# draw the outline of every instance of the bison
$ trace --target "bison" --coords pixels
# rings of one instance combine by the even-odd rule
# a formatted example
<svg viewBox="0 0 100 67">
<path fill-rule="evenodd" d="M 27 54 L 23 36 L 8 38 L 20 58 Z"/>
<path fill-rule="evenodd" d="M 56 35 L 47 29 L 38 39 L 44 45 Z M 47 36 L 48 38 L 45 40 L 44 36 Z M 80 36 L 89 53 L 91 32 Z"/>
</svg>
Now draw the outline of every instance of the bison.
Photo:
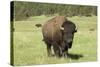
<svg viewBox="0 0 100 67">
<path fill-rule="evenodd" d="M 74 33 L 77 32 L 77 28 L 75 24 L 72 22 L 68 20 L 63 16 L 57 16 L 49 20 L 44 24 L 42 28 L 43 40 L 47 46 L 47 50 L 48 56 L 52 56 L 51 47 L 52 45 L 53 47 L 54 52 L 57 57 L 61 57 L 62 56 L 67 57 L 68 53 L 68 49 L 72 47 L 73 37 L 74 39 Z"/>
</svg>

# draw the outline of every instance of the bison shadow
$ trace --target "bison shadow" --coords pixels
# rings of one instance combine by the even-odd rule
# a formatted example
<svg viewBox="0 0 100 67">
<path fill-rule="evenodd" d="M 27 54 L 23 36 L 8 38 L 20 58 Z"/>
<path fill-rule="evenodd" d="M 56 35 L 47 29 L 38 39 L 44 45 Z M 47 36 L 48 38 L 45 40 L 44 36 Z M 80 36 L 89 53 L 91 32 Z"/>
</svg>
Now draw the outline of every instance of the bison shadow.
<svg viewBox="0 0 100 67">
<path fill-rule="evenodd" d="M 68 59 L 69 58 L 73 59 L 78 60 L 78 59 L 83 57 L 83 55 L 79 54 L 73 54 L 69 53 L 68 55 Z"/>
</svg>

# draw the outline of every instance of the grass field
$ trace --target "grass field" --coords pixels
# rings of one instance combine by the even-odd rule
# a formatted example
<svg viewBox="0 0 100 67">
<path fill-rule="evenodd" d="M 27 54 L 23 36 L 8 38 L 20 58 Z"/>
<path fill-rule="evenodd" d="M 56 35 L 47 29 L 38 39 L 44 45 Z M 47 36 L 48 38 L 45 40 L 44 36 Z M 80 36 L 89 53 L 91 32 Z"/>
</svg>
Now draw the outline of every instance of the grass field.
<svg viewBox="0 0 100 67">
<path fill-rule="evenodd" d="M 26 65 L 43 64 L 47 64 L 64 63 L 81 62 L 96 61 L 97 59 L 97 18 L 96 16 L 88 17 L 80 17 L 76 16 L 72 17 L 68 17 L 68 19 L 74 22 L 78 27 L 78 31 L 79 32 L 75 33 L 74 41 L 73 44 L 72 49 L 69 50 L 69 52 L 71 55 L 71 57 L 69 58 L 65 58 L 49 57 L 47 55 L 46 46 L 44 42 L 42 41 L 42 37 L 41 28 L 39 28 L 35 27 L 35 24 L 40 23 L 42 24 L 49 19 L 53 17 L 39 16 L 35 16 L 37 17 L 29 17 L 31 18 L 24 20 L 26 21 L 14 21 L 14 39 L 13 37 L 14 41 L 14 65 Z M 94 30 L 91 30 L 92 29 Z"/>
</svg>

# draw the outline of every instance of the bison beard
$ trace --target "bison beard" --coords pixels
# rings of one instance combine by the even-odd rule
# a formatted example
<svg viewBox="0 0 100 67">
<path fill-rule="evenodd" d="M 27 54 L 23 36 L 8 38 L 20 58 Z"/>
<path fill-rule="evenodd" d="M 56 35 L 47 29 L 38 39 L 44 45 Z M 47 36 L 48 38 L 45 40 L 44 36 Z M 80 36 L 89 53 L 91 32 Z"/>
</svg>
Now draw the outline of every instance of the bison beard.
<svg viewBox="0 0 100 67">
<path fill-rule="evenodd" d="M 56 16 L 58 17 L 53 17 L 55 18 L 51 19 L 44 24 L 42 28 L 43 40 L 46 44 L 47 46 L 47 50 L 48 56 L 52 56 L 51 50 L 51 46 L 53 46 L 53 48 L 55 55 L 59 57 L 64 56 L 65 58 L 68 54 L 68 49 L 72 47 L 72 45 L 74 34 L 77 30 L 74 28 L 76 28 L 75 24 L 70 21 L 69 21 L 63 16 Z"/>
</svg>

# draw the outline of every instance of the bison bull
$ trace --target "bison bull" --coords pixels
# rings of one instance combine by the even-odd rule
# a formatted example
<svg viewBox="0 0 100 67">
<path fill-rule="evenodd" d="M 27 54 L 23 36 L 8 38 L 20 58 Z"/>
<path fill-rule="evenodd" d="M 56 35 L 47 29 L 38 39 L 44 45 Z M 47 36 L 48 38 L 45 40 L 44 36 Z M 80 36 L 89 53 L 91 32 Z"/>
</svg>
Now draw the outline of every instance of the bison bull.
<svg viewBox="0 0 100 67">
<path fill-rule="evenodd" d="M 74 33 L 77 32 L 76 26 L 73 22 L 69 21 L 63 16 L 59 16 L 55 17 L 51 19 L 44 24 L 42 28 L 43 40 L 46 44 L 47 46 L 47 50 L 48 56 L 52 56 L 51 47 L 52 45 L 53 47 L 53 49 L 56 56 L 61 57 L 62 56 L 67 57 L 68 53 L 68 49 L 72 47 L 73 37 L 74 39 Z"/>
</svg>

